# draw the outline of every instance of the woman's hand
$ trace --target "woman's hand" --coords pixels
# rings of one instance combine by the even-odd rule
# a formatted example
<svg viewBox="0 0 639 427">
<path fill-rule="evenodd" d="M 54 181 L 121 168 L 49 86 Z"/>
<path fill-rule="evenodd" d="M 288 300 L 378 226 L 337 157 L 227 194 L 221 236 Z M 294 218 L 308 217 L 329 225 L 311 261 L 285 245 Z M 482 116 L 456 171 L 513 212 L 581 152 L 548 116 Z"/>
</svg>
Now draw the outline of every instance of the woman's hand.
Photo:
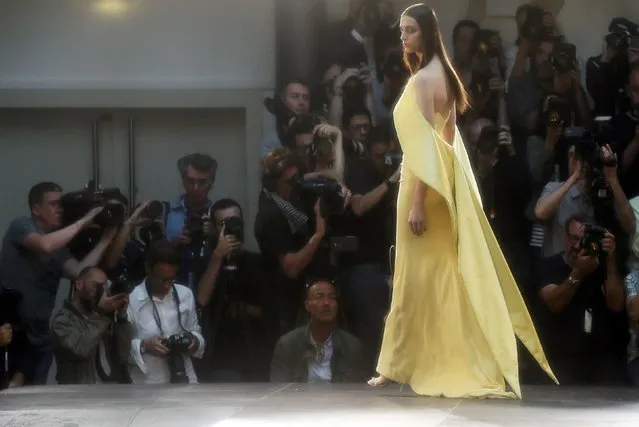
<svg viewBox="0 0 639 427">
<path fill-rule="evenodd" d="M 410 209 L 408 220 L 411 231 L 418 237 L 424 233 L 425 229 L 424 213 L 424 209 L 422 204 L 416 204 Z"/>
</svg>

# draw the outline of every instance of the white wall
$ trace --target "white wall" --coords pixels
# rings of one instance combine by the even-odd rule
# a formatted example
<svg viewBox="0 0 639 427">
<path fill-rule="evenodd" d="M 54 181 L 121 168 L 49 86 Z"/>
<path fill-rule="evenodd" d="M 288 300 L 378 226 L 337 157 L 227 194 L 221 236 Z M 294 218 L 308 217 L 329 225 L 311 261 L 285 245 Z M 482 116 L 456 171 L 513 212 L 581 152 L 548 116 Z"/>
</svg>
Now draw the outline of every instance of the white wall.
<svg viewBox="0 0 639 427">
<path fill-rule="evenodd" d="M 0 88 L 60 89 L 135 88 L 249 88 L 272 89 L 275 84 L 275 0 L 0 0 Z"/>
<path fill-rule="evenodd" d="M 586 58 L 600 53 L 603 39 L 609 23 L 613 17 L 624 16 L 639 23 L 639 0 L 536 0 L 537 3 L 543 4 L 555 12 L 560 27 L 569 41 L 577 46 L 579 56 Z M 514 17 L 515 10 L 522 0 L 424 0 L 424 2 L 433 8 L 437 13 L 447 45 L 450 47 L 453 27 L 457 21 L 468 17 L 479 21 L 483 26 L 500 30 L 505 40 L 513 40 L 516 35 Z M 349 0 L 328 0 L 328 19 L 333 21 L 343 19 L 347 13 Z M 416 0 L 394 0 L 398 15 L 406 6 L 419 2 Z"/>
</svg>

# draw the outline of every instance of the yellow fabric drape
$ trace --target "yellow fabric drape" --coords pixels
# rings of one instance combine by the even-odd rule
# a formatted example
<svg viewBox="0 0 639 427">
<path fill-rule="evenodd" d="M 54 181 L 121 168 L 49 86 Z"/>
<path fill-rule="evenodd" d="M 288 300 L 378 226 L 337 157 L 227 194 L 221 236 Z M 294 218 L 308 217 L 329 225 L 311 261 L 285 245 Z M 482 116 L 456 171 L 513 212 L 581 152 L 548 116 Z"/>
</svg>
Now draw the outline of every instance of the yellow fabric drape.
<svg viewBox="0 0 639 427">
<path fill-rule="evenodd" d="M 403 151 L 402 176 L 398 201 L 396 268 L 393 281 L 393 299 L 387 320 L 378 368 L 381 374 L 396 381 L 409 384 L 419 394 L 459 397 L 521 397 L 516 340 L 517 336 L 552 379 L 557 381 L 549 366 L 526 306 L 481 206 L 479 191 L 461 136 L 457 128 L 452 147 L 440 137 L 447 121 L 438 114 L 434 126 L 424 119 L 417 103 L 415 84 L 410 80 L 394 111 L 395 124 Z M 412 235 L 407 222 L 417 181 L 426 182 L 428 189 L 425 204 L 426 233 L 420 237 Z M 504 378 L 514 392 L 506 392 Z"/>
</svg>

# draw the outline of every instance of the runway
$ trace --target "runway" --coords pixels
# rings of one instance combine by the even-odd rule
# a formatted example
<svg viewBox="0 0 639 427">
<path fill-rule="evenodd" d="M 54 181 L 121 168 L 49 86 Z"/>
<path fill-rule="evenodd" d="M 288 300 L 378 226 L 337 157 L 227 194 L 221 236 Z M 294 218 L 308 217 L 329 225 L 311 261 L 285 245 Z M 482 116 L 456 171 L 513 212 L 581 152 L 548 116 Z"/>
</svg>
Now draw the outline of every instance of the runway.
<svg viewBox="0 0 639 427">
<path fill-rule="evenodd" d="M 53 427 L 172 427 L 331 426 L 401 427 L 462 426 L 639 426 L 639 390 L 594 388 L 582 389 L 547 387 L 529 387 L 524 389 L 524 401 L 439 399 L 415 396 L 407 387 L 391 386 L 381 389 L 371 389 L 364 385 L 256 384 L 183 386 L 138 386 L 116 385 L 28 387 L 0 393 L 0 427 L 32 426 Z"/>
</svg>

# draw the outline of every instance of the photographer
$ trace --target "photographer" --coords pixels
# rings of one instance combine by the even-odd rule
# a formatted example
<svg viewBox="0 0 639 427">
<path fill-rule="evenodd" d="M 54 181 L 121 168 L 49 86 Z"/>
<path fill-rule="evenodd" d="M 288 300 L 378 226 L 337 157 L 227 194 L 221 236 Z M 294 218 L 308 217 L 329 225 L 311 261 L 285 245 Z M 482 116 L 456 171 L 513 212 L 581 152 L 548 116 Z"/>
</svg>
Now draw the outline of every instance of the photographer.
<svg viewBox="0 0 639 427">
<path fill-rule="evenodd" d="M 380 56 L 380 39 L 388 37 L 388 27 L 385 28 L 384 18 L 378 0 L 351 0 L 351 11 L 349 19 L 341 22 L 325 34 L 320 45 L 319 54 L 319 60 L 320 70 L 326 70 L 333 64 L 341 64 L 347 69 L 357 69 L 360 81 L 365 80 L 370 81 L 370 92 L 372 96 L 374 107 L 370 109 L 372 116 L 380 120 L 389 118 L 389 111 L 382 101 L 382 85 L 381 72 L 378 62 Z M 341 119 L 336 121 L 331 120 L 332 124 L 341 123 Z M 339 99 L 332 102 L 340 102 Z M 331 113 L 331 119 L 335 118 Z"/>
<path fill-rule="evenodd" d="M 127 363 L 131 340 L 131 326 L 128 322 L 126 316 L 128 297 L 127 293 L 113 294 L 110 289 L 106 289 L 107 279 L 104 272 L 92 266 L 82 271 L 74 283 L 74 291 L 72 299 L 65 301 L 64 305 L 53 317 L 51 327 L 52 343 L 57 369 L 57 384 L 95 384 L 103 381 L 97 372 L 104 372 L 104 367 L 98 363 L 102 360 L 97 357 L 100 342 L 105 336 L 113 335 L 117 343 L 117 357 L 111 358 L 114 354 L 109 351 L 106 352 L 107 361 L 112 373 L 116 371 L 116 367 Z"/>
<path fill-rule="evenodd" d="M 342 183 L 345 166 L 345 156 L 342 132 L 336 127 L 324 123 L 320 117 L 309 115 L 303 115 L 292 119 L 288 132 L 283 142 L 284 146 L 296 154 L 298 159 L 298 166 L 302 168 L 299 172 L 307 179 L 313 179 L 321 176 L 330 178 Z"/>
<path fill-rule="evenodd" d="M 4 237 L 0 254 L 0 283 L 13 287 L 22 294 L 23 298 L 19 308 L 22 325 L 26 331 L 29 342 L 29 350 L 32 366 L 26 374 L 26 381 L 32 384 L 41 385 L 46 383 L 47 377 L 53 358 L 49 336 L 49 324 L 61 276 L 73 279 L 85 268 L 97 265 L 106 249 L 114 237 L 116 229 L 112 228 L 105 231 L 100 240 L 82 261 L 74 259 L 66 246 L 104 209 L 100 207 L 93 209 L 71 225 L 61 228 L 63 211 L 61 203 L 61 187 L 51 182 L 42 182 L 32 187 L 29 192 L 28 199 L 31 216 L 17 218 L 12 221 Z"/>
<path fill-rule="evenodd" d="M 388 282 L 390 277 L 389 258 L 389 251 L 394 239 L 394 222 L 395 212 L 393 201 L 396 197 L 400 175 L 399 164 L 402 158 L 391 153 L 391 138 L 390 129 L 383 127 L 375 127 L 369 135 L 368 156 L 351 161 L 347 170 L 346 184 L 354 193 L 348 214 L 331 223 L 336 235 L 351 235 L 357 238 L 357 250 L 340 254 L 339 261 L 340 273 L 344 274 L 342 282 L 343 286 L 342 297 L 350 331 L 356 335 L 364 345 L 364 354 L 369 371 L 373 373 L 382 337 L 384 317 L 387 313 L 390 296 Z"/>
<path fill-rule="evenodd" d="M 201 326 L 208 345 L 198 375 L 202 381 L 234 382 L 238 381 L 257 382 L 266 380 L 268 369 L 268 357 L 266 353 L 269 344 L 268 340 L 275 332 L 271 328 L 270 297 L 260 255 L 243 249 L 244 225 L 242 210 L 237 201 L 230 199 L 220 199 L 212 207 L 213 225 L 218 236 L 216 244 L 205 272 L 198 288 L 197 302 L 201 315 Z"/>
<path fill-rule="evenodd" d="M 613 149 L 620 159 L 622 183 L 625 192 L 630 199 L 639 195 L 639 160 L 638 156 L 639 152 L 639 61 L 632 66 L 628 81 L 628 90 L 631 106 L 629 110 L 612 118 L 609 125 L 610 133 L 609 137 L 612 142 Z"/>
<path fill-rule="evenodd" d="M 273 98 L 265 98 L 264 104 L 268 111 L 275 116 L 276 122 L 276 130 L 271 134 L 266 136 L 261 142 L 261 155 L 264 156 L 272 149 L 280 147 L 283 145 L 282 139 L 287 132 L 290 119 L 297 115 L 309 114 L 311 105 L 310 96 L 310 92 L 307 84 L 298 80 L 292 80 L 285 85 L 283 90 L 279 91 Z"/>
<path fill-rule="evenodd" d="M 545 348 L 554 371 L 562 385 L 621 385 L 625 383 L 625 348 L 627 340 L 627 324 L 624 314 L 624 292 L 623 283 L 617 267 L 615 237 L 606 230 L 591 224 L 588 218 L 577 215 L 569 217 L 565 223 L 564 252 L 542 260 L 540 268 L 540 283 L 539 294 L 547 309 L 539 320 Z"/>
<path fill-rule="evenodd" d="M 130 349 L 132 364 L 129 365 L 129 373 L 133 383 L 156 384 L 179 383 L 197 383 L 197 377 L 190 357 L 202 358 L 205 348 L 205 343 L 198 320 L 195 301 L 192 291 L 187 287 L 176 283 L 180 259 L 179 253 L 170 243 L 161 240 L 152 243 L 146 254 L 146 262 L 147 278 L 130 294 L 127 317 L 133 328 L 133 337 Z"/>
<path fill-rule="evenodd" d="M 390 109 L 394 108 L 396 102 L 399 98 L 408 80 L 410 74 L 403 60 L 403 53 L 402 46 L 397 44 L 397 42 L 392 42 L 384 51 L 382 69 L 383 75 L 382 102 L 386 107 Z M 381 118 L 377 119 L 378 124 L 385 121 Z"/>
<path fill-rule="evenodd" d="M 278 304 L 276 311 L 279 316 L 280 330 L 283 334 L 294 328 L 296 324 L 300 302 L 303 296 L 303 286 L 305 277 L 313 272 L 324 274 L 329 265 L 329 254 L 322 244 L 327 232 L 327 219 L 321 214 L 319 201 L 301 199 L 298 182 L 300 174 L 299 160 L 286 148 L 272 150 L 264 160 L 264 164 L 262 180 L 264 189 L 260 199 L 254 230 L 265 264 L 270 269 L 267 273 Z"/>
<path fill-rule="evenodd" d="M 473 46 L 476 34 L 480 29 L 479 24 L 471 20 L 462 20 L 456 23 L 453 29 L 452 38 L 454 51 L 453 58 L 453 64 L 465 87 L 468 88 L 472 77 Z"/>
<path fill-rule="evenodd" d="M 508 82 L 507 107 L 513 127 L 514 135 L 526 134 L 537 130 L 539 122 L 539 107 L 545 94 L 553 91 L 553 70 L 550 60 L 556 41 L 555 37 L 544 35 L 534 42 L 522 36 L 514 67 Z M 523 65 L 530 58 L 530 69 L 526 71 Z"/>
<path fill-rule="evenodd" d="M 205 227 L 206 223 L 210 221 L 210 211 L 212 203 L 208 196 L 214 184 L 217 170 L 217 161 L 207 154 L 193 153 L 180 158 L 177 162 L 177 167 L 180 174 L 185 192 L 179 198 L 165 206 L 165 212 L 164 227 L 167 240 L 173 244 L 181 253 L 178 281 L 196 292 L 196 287 L 205 267 L 203 257 L 210 234 L 210 227 Z"/>
<path fill-rule="evenodd" d="M 521 287 L 528 279 L 528 256 L 521 242 L 527 239 L 530 228 L 523 214 L 530 195 L 527 181 L 521 175 L 521 170 L 525 167 L 522 161 L 516 154 L 508 127 L 499 127 L 493 122 L 481 118 L 473 127 L 474 139 L 470 140 L 474 147 L 474 152 L 472 158 L 485 214 L 498 241 L 513 273 Z"/>
<path fill-rule="evenodd" d="M 372 78 L 371 73 L 367 66 L 363 65 L 357 68 L 347 68 L 336 78 L 334 82 L 328 117 L 331 124 L 335 126 L 341 126 L 346 120 L 345 113 L 364 105 L 369 111 L 369 120 L 375 124 L 374 109 L 374 101 L 372 89 Z"/>
<path fill-rule="evenodd" d="M 494 121 L 498 120 L 500 107 L 502 103 L 505 112 L 505 90 L 503 76 L 503 71 L 501 67 L 501 39 L 496 31 L 483 29 L 476 31 L 471 50 L 472 58 L 472 71 L 468 86 L 473 106 L 472 110 L 462 119 L 464 123 L 470 123 L 481 117 L 488 118 Z"/>
<path fill-rule="evenodd" d="M 603 48 L 603 52 L 599 55 L 588 59 L 586 67 L 586 85 L 595 105 L 594 112 L 596 116 L 613 116 L 624 113 L 626 109 L 625 93 L 624 89 L 630 63 L 633 55 L 631 45 L 636 43 L 634 49 L 639 48 L 639 26 L 625 18 L 619 17 L 612 20 L 608 29 L 609 33 L 605 36 Z"/>
<path fill-rule="evenodd" d="M 562 224 L 570 217 L 578 214 L 594 220 L 597 203 L 600 202 L 598 194 L 600 190 L 606 192 L 610 191 L 610 196 L 619 226 L 624 233 L 633 233 L 635 229 L 635 220 L 633 211 L 623 191 L 619 182 L 615 157 L 609 146 L 599 147 L 596 142 L 589 140 L 572 141 L 568 149 L 568 164 L 569 178 L 563 182 L 549 182 L 544 188 L 535 208 L 536 218 L 546 224 L 546 229 L 543 246 L 543 256 L 552 256 L 560 252 L 564 246 L 565 235 Z"/>
<path fill-rule="evenodd" d="M 549 59 L 553 68 L 553 89 L 552 93 L 556 94 L 567 100 L 568 100 L 574 119 L 572 123 L 565 122 L 565 126 L 581 126 L 589 130 L 594 130 L 594 120 L 587 98 L 586 92 L 581 83 L 581 76 L 576 55 L 576 45 L 562 42 L 556 44 L 553 53 Z"/>
<path fill-rule="evenodd" d="M 137 284 L 145 278 L 144 262 L 144 253 L 146 248 L 152 240 L 164 239 L 164 233 L 162 211 L 163 207 L 159 201 L 151 202 L 147 201 L 139 205 L 121 227 L 116 237 L 105 254 L 101 264 L 111 280 L 125 280 Z M 151 212 L 150 206 L 160 212 Z"/>
</svg>

